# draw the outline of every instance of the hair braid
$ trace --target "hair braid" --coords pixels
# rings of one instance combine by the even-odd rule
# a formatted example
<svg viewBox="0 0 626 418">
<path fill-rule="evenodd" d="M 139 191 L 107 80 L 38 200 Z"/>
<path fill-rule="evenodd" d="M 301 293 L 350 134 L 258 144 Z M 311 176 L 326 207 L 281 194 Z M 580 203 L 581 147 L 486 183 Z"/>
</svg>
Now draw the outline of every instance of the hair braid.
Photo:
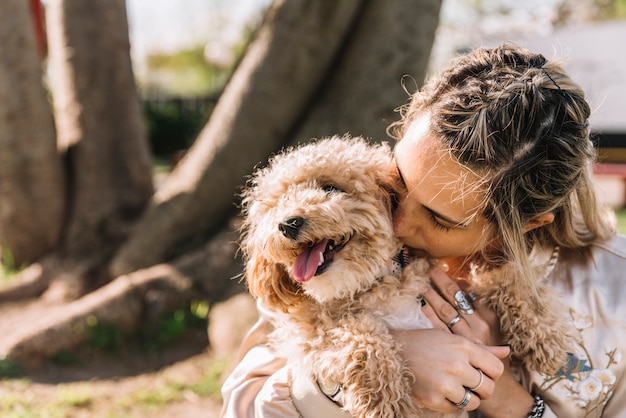
<svg viewBox="0 0 626 418">
<path fill-rule="evenodd" d="M 485 193 L 484 214 L 501 237 L 503 248 L 502 261 L 513 260 L 527 271 L 527 249 L 537 242 L 575 248 L 582 247 L 599 238 L 604 239 L 613 233 L 612 224 L 601 216 L 591 182 L 590 169 L 596 155 L 588 133 L 589 107 L 580 88 L 570 79 L 559 65 L 527 50 L 504 44 L 497 48 L 476 50 L 464 56 L 437 77 L 432 79 L 414 95 L 410 104 L 400 109 L 403 119 L 391 128 L 397 138 L 401 138 L 418 112 L 429 112 L 431 116 L 431 131 L 442 139 L 452 156 L 483 179 L 478 186 Z M 556 216 L 553 224 L 524 233 L 526 224 L 536 216 L 551 212 Z"/>
</svg>

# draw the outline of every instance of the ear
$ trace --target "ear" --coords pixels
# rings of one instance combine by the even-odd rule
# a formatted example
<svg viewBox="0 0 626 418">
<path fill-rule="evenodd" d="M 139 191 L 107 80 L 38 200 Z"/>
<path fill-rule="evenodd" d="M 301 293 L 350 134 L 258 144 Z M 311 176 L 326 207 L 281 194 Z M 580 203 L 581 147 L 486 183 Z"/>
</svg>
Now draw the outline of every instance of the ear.
<svg viewBox="0 0 626 418">
<path fill-rule="evenodd" d="M 539 215 L 533 218 L 527 222 L 524 228 L 524 233 L 528 232 L 537 228 L 550 224 L 554 221 L 554 214 L 551 212 Z"/>
<path fill-rule="evenodd" d="M 266 259 L 262 257 L 254 257 L 247 262 L 246 267 L 246 279 L 250 293 L 255 297 L 260 298 L 263 303 L 266 307 L 274 308 L 286 312 L 292 307 L 296 305 L 300 302 L 302 297 L 300 287 L 289 276 L 282 265 L 270 262 Z"/>
</svg>

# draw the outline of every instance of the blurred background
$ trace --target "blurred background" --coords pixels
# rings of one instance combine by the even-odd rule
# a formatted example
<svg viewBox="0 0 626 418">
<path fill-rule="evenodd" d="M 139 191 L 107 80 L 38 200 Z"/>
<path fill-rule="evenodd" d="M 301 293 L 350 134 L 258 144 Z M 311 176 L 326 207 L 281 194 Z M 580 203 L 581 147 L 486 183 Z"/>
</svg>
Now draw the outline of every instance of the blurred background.
<svg viewBox="0 0 626 418">
<path fill-rule="evenodd" d="M 236 194 L 253 167 L 284 146 L 302 138 L 349 132 L 385 141 L 385 127 L 396 117 L 393 109 L 407 100 L 403 86 L 411 90 L 457 55 L 476 47 L 512 42 L 558 59 L 585 91 L 593 110 L 591 121 L 592 138 L 600 153 L 594 176 L 601 197 L 617 211 L 620 230 L 626 233 L 626 0 L 340 0 L 59 0 L 0 0 L 0 184 L 0 260 L 0 417 L 216 417 L 220 407 L 220 384 L 235 358 L 239 340 L 255 319 L 256 310 L 240 282 L 242 267 L 237 247 Z M 23 5 L 24 21 L 32 20 L 32 33 L 14 17 Z M 300 12 L 291 21 L 281 10 Z"/>
<path fill-rule="evenodd" d="M 445 0 L 442 4 L 439 23 L 428 69 L 429 73 L 435 71 L 456 55 L 478 46 L 493 46 L 502 42 L 512 42 L 543 53 L 547 57 L 561 60 L 573 78 L 583 87 L 593 108 L 592 127 L 602 163 L 626 163 L 626 45 L 626 0 L 530 0 L 522 2 L 511 0 Z M 166 0 L 127 0 L 134 69 L 145 105 L 153 150 L 159 157 L 176 161 L 181 151 L 189 147 L 209 114 L 236 63 L 270 3 L 266 0 L 185 0 L 185 5 Z M 626 174 L 622 166 L 601 164 L 596 169 L 603 195 L 615 207 L 623 207 L 626 193 L 622 179 Z"/>
</svg>

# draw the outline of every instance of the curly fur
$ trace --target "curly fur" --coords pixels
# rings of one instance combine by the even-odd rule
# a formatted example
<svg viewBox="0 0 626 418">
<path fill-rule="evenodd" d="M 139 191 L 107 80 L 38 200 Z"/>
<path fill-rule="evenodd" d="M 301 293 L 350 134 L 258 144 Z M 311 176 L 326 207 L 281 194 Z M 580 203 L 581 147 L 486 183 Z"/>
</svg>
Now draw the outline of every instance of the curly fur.
<svg viewBox="0 0 626 418">
<path fill-rule="evenodd" d="M 411 387 L 414 377 L 399 355 L 400 347 L 389 333 L 389 329 L 414 329 L 432 327 L 417 300 L 429 286 L 427 260 L 415 260 L 398 275 L 389 274 L 389 261 L 403 246 L 394 236 L 391 215 L 392 197 L 399 186 L 396 168 L 388 145 L 373 145 L 360 138 L 332 137 L 280 153 L 254 174 L 243 193 L 242 250 L 246 259 L 246 279 L 251 294 L 281 314 L 276 316 L 275 331 L 270 337 L 273 348 L 291 363 L 294 373 L 306 373 L 326 385 L 342 384 L 344 408 L 354 417 L 409 417 L 423 415 L 411 402 Z M 481 281 L 476 278 L 476 289 L 502 317 L 503 332 L 510 337 L 514 349 L 540 370 L 543 364 L 551 371 L 560 359 L 562 344 L 552 345 L 550 329 L 556 322 L 543 322 L 522 295 L 508 294 L 505 277 L 512 283 L 514 279 L 505 275 L 492 275 Z M 325 252 L 324 263 L 314 274 L 319 250 L 317 244 L 329 239 L 336 249 Z M 453 416 L 466 416 L 463 410 Z M 310 252 L 311 260 L 303 261 Z"/>
<path fill-rule="evenodd" d="M 541 280 L 545 275 L 538 269 L 537 274 L 538 280 L 534 283 L 521 283 L 504 267 L 496 270 L 474 274 L 472 289 L 484 303 L 496 311 L 500 320 L 500 326 L 503 337 L 511 347 L 512 359 L 522 364 L 525 368 L 549 375 L 557 373 L 567 362 L 567 353 L 572 351 L 575 341 L 573 337 L 574 331 L 567 321 L 566 313 L 569 311 L 561 304 L 559 296 L 552 290 L 542 285 Z M 525 295 L 538 295 L 532 300 Z"/>
</svg>

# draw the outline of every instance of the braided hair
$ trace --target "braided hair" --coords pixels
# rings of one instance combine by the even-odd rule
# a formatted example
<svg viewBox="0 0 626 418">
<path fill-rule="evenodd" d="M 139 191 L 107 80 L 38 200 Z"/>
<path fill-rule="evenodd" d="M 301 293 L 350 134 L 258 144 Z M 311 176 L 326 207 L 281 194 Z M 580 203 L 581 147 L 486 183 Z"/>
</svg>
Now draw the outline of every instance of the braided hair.
<svg viewBox="0 0 626 418">
<path fill-rule="evenodd" d="M 482 179 L 476 186 L 484 193 L 482 212 L 476 215 L 486 217 L 490 226 L 489 240 L 497 237 L 502 248 L 497 261 L 484 253 L 484 258 L 493 264 L 514 261 L 523 273 L 531 274 L 528 259 L 529 250 L 536 243 L 575 249 L 586 247 L 597 240 L 608 239 L 614 232 L 614 226 L 597 203 L 591 178 L 591 169 L 597 155 L 589 136 L 590 108 L 580 87 L 573 82 L 559 64 L 527 50 L 510 45 L 503 45 L 496 48 L 480 48 L 462 57 L 450 67 L 428 81 L 421 91 L 415 93 L 408 104 L 400 109 L 402 119 L 389 128 L 395 138 L 400 139 L 418 114 L 428 112 L 431 116 L 430 131 L 440 139 L 453 158 Z M 525 226 L 534 218 L 546 213 L 554 214 L 554 223 L 526 232 Z"/>
</svg>

